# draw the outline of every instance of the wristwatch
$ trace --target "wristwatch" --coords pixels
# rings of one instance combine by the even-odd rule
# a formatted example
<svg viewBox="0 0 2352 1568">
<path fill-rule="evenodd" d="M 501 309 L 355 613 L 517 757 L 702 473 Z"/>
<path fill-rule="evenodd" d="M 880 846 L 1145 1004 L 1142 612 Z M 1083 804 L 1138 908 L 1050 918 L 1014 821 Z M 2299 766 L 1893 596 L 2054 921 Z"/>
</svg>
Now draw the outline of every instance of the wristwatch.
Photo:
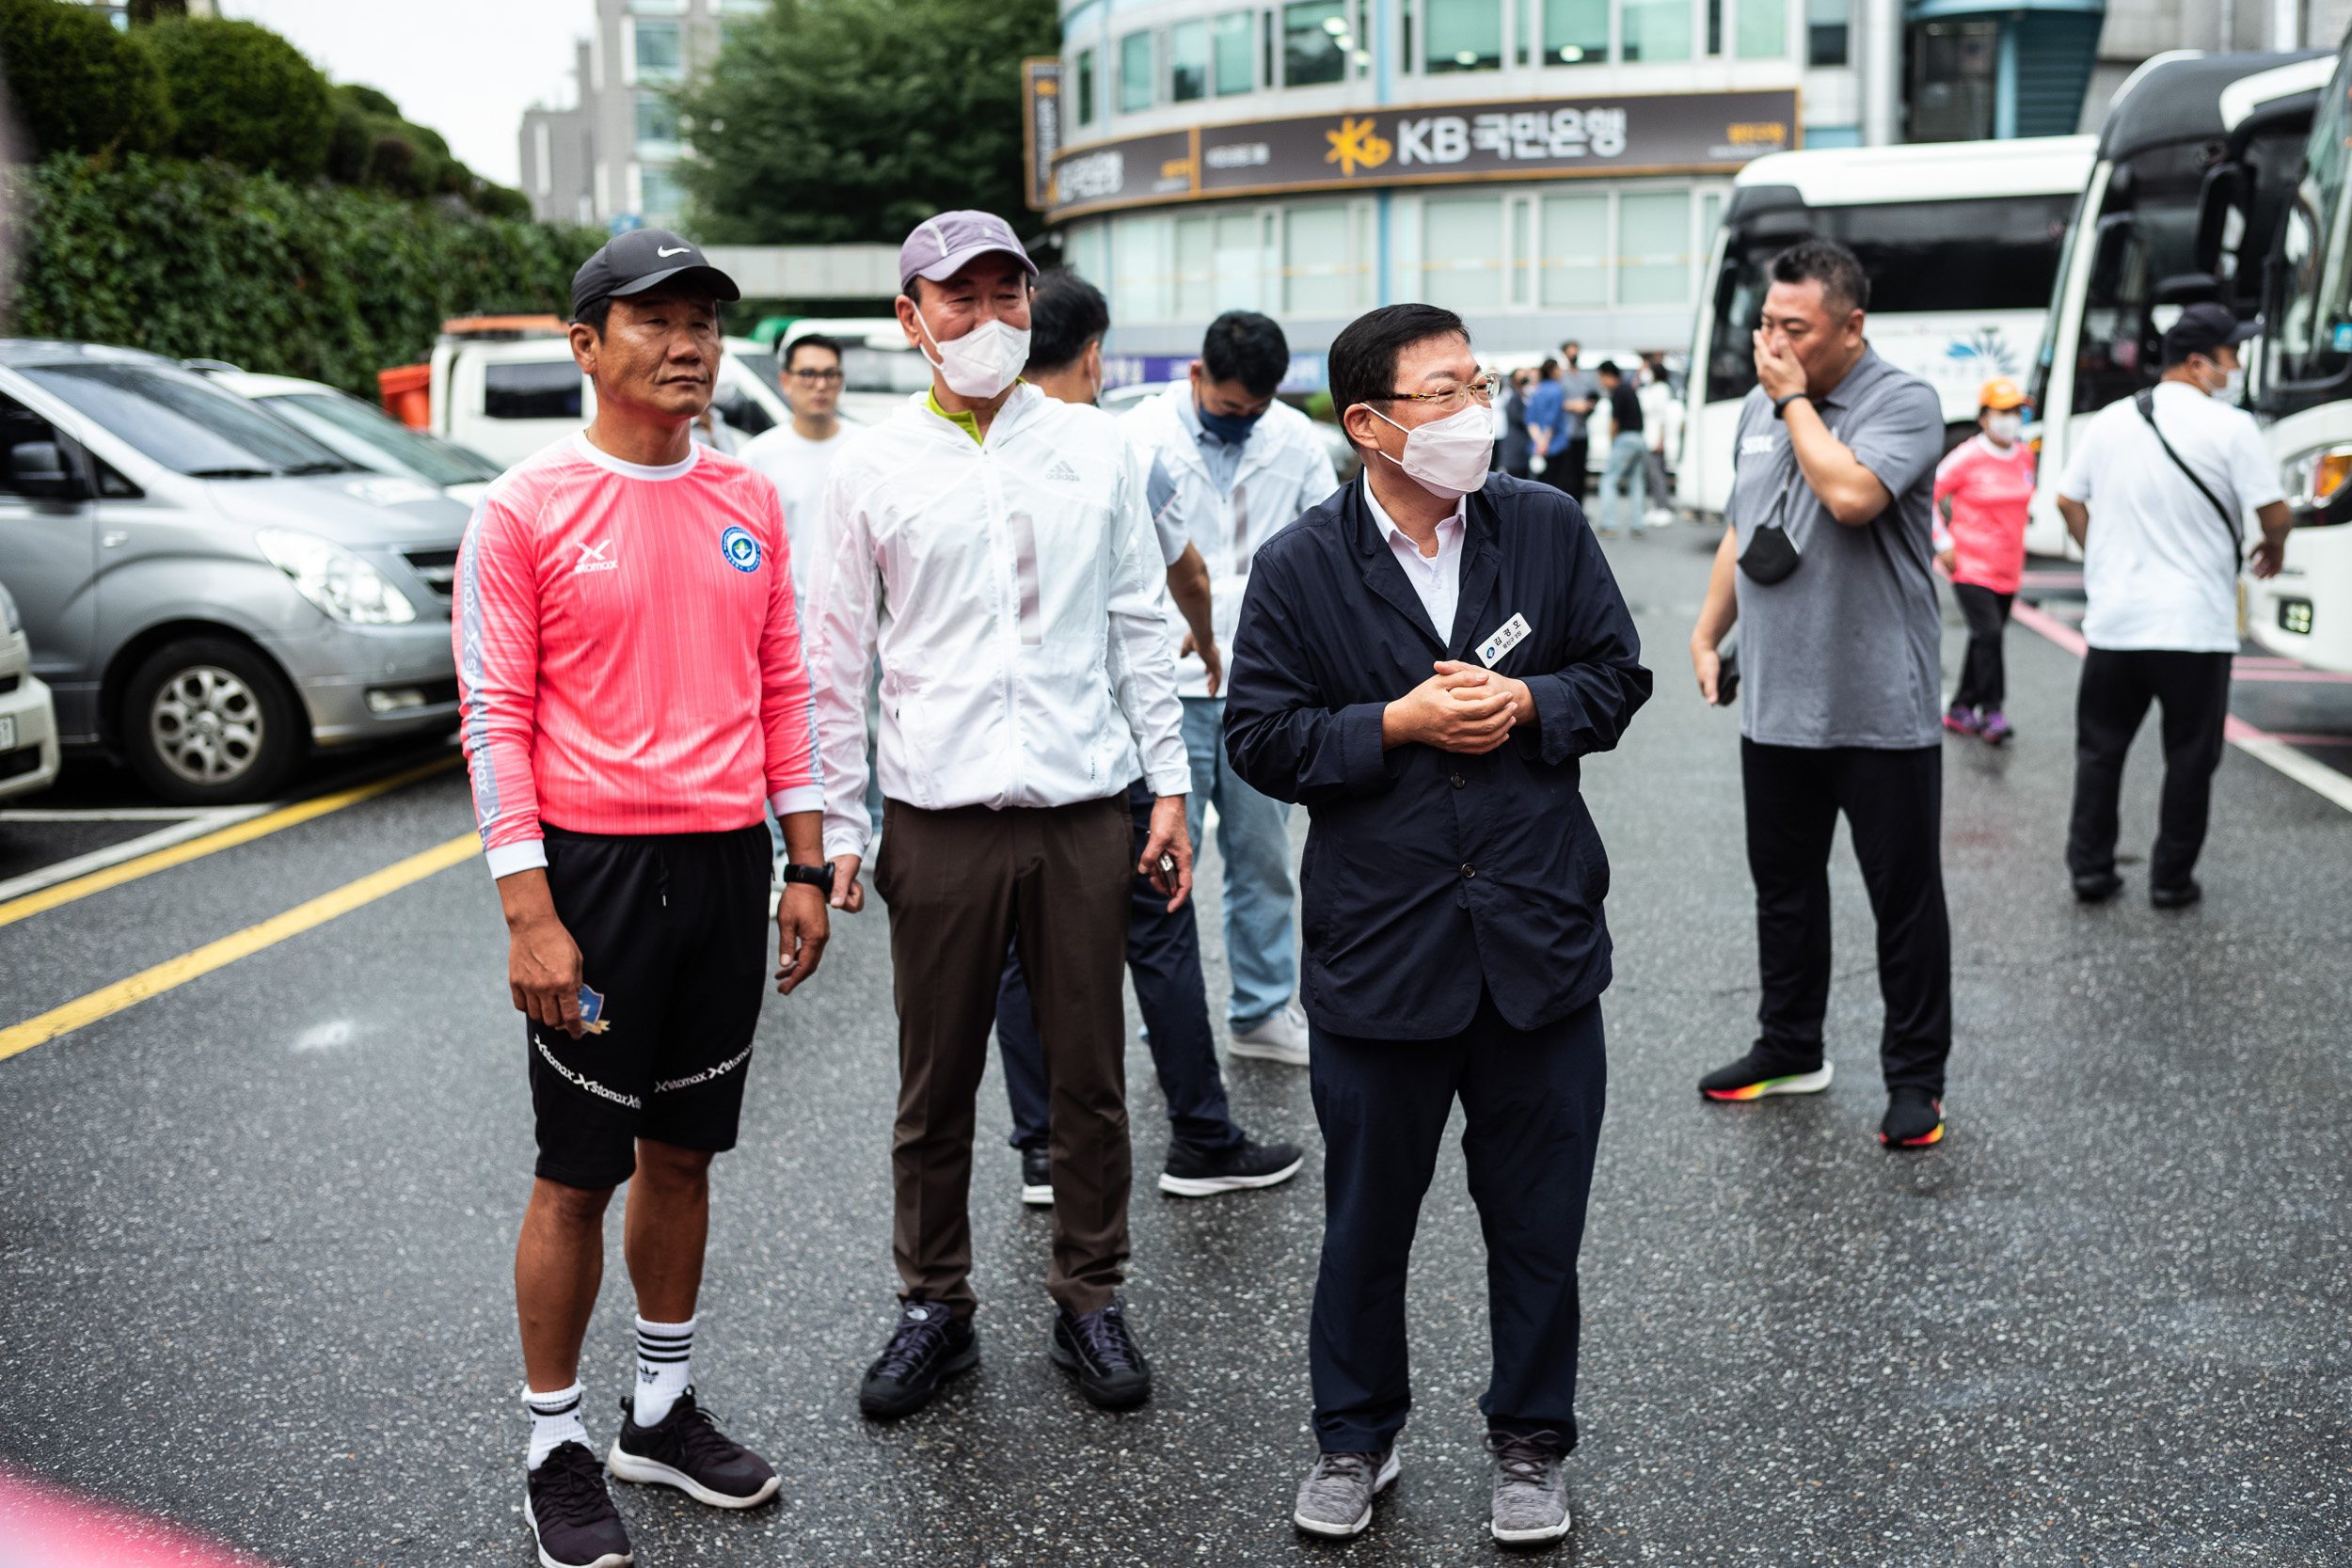
<svg viewBox="0 0 2352 1568">
<path fill-rule="evenodd" d="M 1809 402 L 1809 393 L 1802 390 L 1774 400 L 1772 405 L 1775 419 L 1785 421 L 1787 406 L 1791 403 L 1803 399 Z"/>
<path fill-rule="evenodd" d="M 835 867 L 831 862 L 818 865 L 805 865 L 787 863 L 782 869 L 782 879 L 785 884 L 803 883 L 815 886 L 830 895 L 834 885 Z"/>
</svg>

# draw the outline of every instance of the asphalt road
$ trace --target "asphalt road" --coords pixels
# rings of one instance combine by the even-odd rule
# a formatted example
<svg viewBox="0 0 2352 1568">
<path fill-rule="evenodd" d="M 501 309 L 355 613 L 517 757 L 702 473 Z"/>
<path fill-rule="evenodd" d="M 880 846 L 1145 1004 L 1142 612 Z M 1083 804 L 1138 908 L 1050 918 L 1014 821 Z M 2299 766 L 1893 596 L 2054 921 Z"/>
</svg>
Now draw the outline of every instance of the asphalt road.
<svg viewBox="0 0 2352 1568">
<path fill-rule="evenodd" d="M 1735 1108 L 1701 1101 L 1692 1080 L 1745 1048 L 1756 996 L 1732 718 L 1696 701 L 1682 656 L 1709 541 L 1689 529 L 1610 546 L 1661 679 L 1620 752 L 1588 764 L 1585 787 L 1614 862 L 1612 1096 L 1584 1258 L 1583 1445 L 1568 1466 L 1577 1528 L 1552 1560 L 1587 1563 L 2322 1564 L 2352 1560 L 2352 1271 L 2344 1186 L 2352 1132 L 2345 1041 L 2352 815 L 2233 750 L 2221 768 L 2200 908 L 2152 911 L 2138 859 L 2116 904 L 2076 908 L 2060 867 L 2075 661 L 2040 636 L 2010 632 L 2012 749 L 1947 743 L 1946 858 L 1955 927 L 1958 1037 L 1942 1147 L 1892 1157 L 1876 1146 L 1878 1013 L 1866 901 L 1841 843 L 1830 1093 Z M 520 1024 L 505 1002 L 495 893 L 469 862 L 0 1063 L 0 1464 L 153 1513 L 283 1564 L 528 1563 L 510 1254 L 532 1159 Z M 1404 1440 L 1405 1476 L 1368 1536 L 1338 1547 L 1297 1540 L 1287 1515 L 1311 1449 L 1304 1345 L 1322 1203 L 1316 1157 L 1289 1188 L 1188 1203 L 1137 1186 L 1131 1305 L 1159 1373 L 1154 1401 L 1123 1418 L 1090 1410 L 1044 1361 L 1046 1218 L 1022 1209 L 996 1075 L 984 1086 L 974 1207 L 984 1364 L 928 1411 L 892 1427 L 860 1419 L 853 1387 L 890 1321 L 887 1145 L 896 1074 L 884 926 L 880 911 L 842 922 L 819 980 L 765 1012 L 740 1149 L 721 1163 L 696 1373 L 707 1402 L 783 1472 L 781 1501 L 743 1517 L 616 1485 L 644 1563 L 1438 1564 L 1492 1560 L 1476 1398 L 1485 1357 L 1482 1243 L 1453 1149 L 1422 1213 L 1411 1304 L 1419 1406 Z M 464 785 L 453 772 L 0 927 L 0 1029 L 234 931 L 466 832 Z M 609 1442 L 631 1352 L 618 1231 L 583 1370 L 591 1433 Z M 1318 1145 L 1303 1071 L 1241 1060 L 1228 1073 L 1235 1113 L 1253 1132 Z M 1140 1176 L 1155 1170 L 1167 1131 L 1147 1057 L 1130 1039 Z M 2134 755 L 2124 836 L 2137 856 L 2153 833 L 2153 736 Z M 2296 689 L 2302 730 L 2352 734 L 2352 690 Z"/>
</svg>

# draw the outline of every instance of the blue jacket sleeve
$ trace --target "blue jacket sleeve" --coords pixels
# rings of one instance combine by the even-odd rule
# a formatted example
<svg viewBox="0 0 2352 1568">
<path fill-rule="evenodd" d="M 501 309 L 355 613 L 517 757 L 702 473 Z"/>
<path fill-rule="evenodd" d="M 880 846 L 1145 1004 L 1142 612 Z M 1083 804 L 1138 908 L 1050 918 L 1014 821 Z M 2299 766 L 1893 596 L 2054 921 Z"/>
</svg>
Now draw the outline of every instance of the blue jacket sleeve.
<svg viewBox="0 0 2352 1568">
<path fill-rule="evenodd" d="M 1613 750 L 1632 716 L 1652 694 L 1652 673 L 1640 664 L 1639 635 L 1603 553 L 1590 529 L 1577 527 L 1568 535 L 1573 541 L 1566 601 L 1570 610 L 1565 664 L 1556 672 L 1524 678 L 1537 709 L 1535 747 L 1544 765 L 1556 766 L 1586 754 Z"/>
<path fill-rule="evenodd" d="M 1332 708 L 1316 683 L 1302 623 L 1301 590 L 1281 557 L 1262 552 L 1253 565 L 1232 648 L 1224 732 L 1228 760 L 1237 774 L 1258 791 L 1279 800 L 1312 805 L 1324 800 L 1377 795 L 1391 789 L 1400 773 L 1403 751 L 1385 752 L 1380 739 L 1385 703 L 1361 703 Z"/>
</svg>

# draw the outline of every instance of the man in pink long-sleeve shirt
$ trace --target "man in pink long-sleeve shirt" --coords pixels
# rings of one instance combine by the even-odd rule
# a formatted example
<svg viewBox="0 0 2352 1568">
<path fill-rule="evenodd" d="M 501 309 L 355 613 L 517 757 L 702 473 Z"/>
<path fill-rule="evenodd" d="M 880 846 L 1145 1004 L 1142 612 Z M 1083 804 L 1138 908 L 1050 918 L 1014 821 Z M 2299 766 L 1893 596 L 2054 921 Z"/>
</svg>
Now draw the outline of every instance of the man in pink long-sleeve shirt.
<svg viewBox="0 0 2352 1568">
<path fill-rule="evenodd" d="M 733 1147 L 764 983 L 770 842 L 762 805 L 773 806 L 794 862 L 779 918 L 778 991 L 788 993 L 816 972 L 827 937 L 831 868 L 821 864 L 821 799 L 784 519 L 773 485 L 753 469 L 691 439 L 691 421 L 710 404 L 721 353 L 718 305 L 739 292 L 693 245 L 662 230 L 619 235 L 575 277 L 571 349 L 597 391 L 594 424 L 503 475 L 482 501 L 461 554 L 455 637 L 467 751 L 483 841 L 510 929 L 509 990 L 525 1015 L 538 1151 L 535 1186 L 519 1233 L 515 1275 L 532 1419 L 526 1510 L 547 1568 L 613 1568 L 630 1550 L 579 1416 L 578 1355 L 600 1282 L 604 1212 L 614 1186 L 629 1180 L 625 1251 L 637 1302 L 638 1379 L 608 1463 L 622 1479 L 672 1485 L 715 1507 L 754 1507 L 779 1490 L 772 1466 L 721 1433 L 694 1400 L 689 1370 L 707 1224 L 710 1157 Z"/>
</svg>

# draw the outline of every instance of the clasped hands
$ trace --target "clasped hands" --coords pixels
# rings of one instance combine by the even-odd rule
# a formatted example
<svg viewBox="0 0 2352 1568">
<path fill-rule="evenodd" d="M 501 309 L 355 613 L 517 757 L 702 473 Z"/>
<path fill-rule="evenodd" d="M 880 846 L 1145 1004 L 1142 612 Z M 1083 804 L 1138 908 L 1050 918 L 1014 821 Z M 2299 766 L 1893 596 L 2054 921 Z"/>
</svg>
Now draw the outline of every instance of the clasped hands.
<svg viewBox="0 0 2352 1568">
<path fill-rule="evenodd" d="M 1382 719 L 1382 743 L 1385 751 L 1415 741 L 1455 753 L 1483 754 L 1500 747 L 1518 724 L 1534 722 L 1536 715 L 1532 694 L 1523 682 L 1462 661 L 1437 660 L 1432 676 L 1386 706 Z"/>
</svg>

